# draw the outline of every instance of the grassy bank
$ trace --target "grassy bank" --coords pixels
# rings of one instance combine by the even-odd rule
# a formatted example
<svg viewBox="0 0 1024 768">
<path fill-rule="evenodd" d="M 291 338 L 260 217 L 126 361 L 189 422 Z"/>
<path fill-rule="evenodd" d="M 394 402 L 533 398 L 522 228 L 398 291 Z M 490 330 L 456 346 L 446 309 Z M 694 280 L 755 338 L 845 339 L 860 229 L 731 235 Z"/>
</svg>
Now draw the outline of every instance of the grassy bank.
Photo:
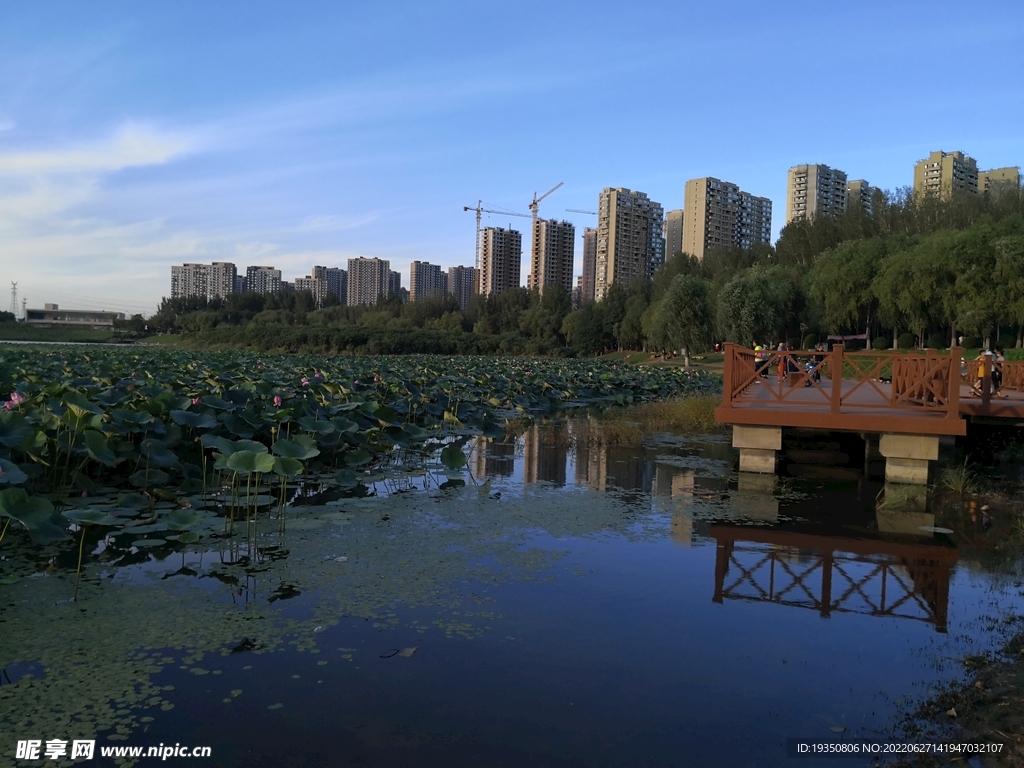
<svg viewBox="0 0 1024 768">
<path fill-rule="evenodd" d="M 642 403 L 623 408 L 610 409 L 594 416 L 601 427 L 601 440 L 609 444 L 640 444 L 645 438 L 658 433 L 698 433 L 702 434 L 723 431 L 723 426 L 715 422 L 714 410 L 722 402 L 719 394 L 678 398 Z"/>
<path fill-rule="evenodd" d="M 60 342 L 86 342 L 99 343 L 114 341 L 114 332 L 110 330 L 99 330 L 68 328 L 41 328 L 23 323 L 9 323 L 0 323 L 0 340 Z"/>
</svg>

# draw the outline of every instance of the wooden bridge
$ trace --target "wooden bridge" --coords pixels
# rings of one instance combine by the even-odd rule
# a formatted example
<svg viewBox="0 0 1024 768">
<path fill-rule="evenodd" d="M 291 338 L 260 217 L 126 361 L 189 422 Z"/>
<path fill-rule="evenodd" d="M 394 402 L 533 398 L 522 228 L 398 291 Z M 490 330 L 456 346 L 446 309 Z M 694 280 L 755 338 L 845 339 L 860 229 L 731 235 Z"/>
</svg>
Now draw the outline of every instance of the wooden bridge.
<svg viewBox="0 0 1024 768">
<path fill-rule="evenodd" d="M 952 348 L 948 355 L 929 350 L 922 352 L 846 352 L 841 344 L 828 351 L 757 351 L 726 343 L 724 364 L 723 401 L 716 411 L 716 421 L 734 426 L 733 446 L 740 449 L 740 469 L 746 471 L 773 472 L 783 427 L 881 435 L 880 450 L 887 459 L 886 478 L 895 482 L 927 483 L 928 461 L 938 458 L 938 437 L 966 435 L 967 419 L 997 419 L 1024 423 L 1024 362 L 994 361 L 990 355 L 980 360 L 963 360 L 961 348 Z"/>
</svg>

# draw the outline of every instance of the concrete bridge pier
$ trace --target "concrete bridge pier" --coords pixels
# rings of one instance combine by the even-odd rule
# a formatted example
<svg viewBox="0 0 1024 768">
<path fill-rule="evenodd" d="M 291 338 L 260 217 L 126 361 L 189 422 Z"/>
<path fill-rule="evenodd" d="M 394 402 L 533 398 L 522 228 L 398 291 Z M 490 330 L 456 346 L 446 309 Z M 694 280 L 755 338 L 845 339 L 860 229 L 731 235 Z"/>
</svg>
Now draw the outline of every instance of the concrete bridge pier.
<svg viewBox="0 0 1024 768">
<path fill-rule="evenodd" d="M 897 483 L 919 485 L 927 485 L 929 474 L 929 462 L 939 459 L 939 437 L 927 435 L 882 434 L 879 444 L 879 451 L 886 461 L 885 470 L 885 479 L 887 483 Z"/>
<path fill-rule="evenodd" d="M 739 449 L 740 457 L 739 468 L 740 472 L 764 473 L 771 474 L 775 473 L 777 462 L 777 453 L 782 447 L 782 427 L 756 426 L 734 424 L 732 446 Z"/>
</svg>

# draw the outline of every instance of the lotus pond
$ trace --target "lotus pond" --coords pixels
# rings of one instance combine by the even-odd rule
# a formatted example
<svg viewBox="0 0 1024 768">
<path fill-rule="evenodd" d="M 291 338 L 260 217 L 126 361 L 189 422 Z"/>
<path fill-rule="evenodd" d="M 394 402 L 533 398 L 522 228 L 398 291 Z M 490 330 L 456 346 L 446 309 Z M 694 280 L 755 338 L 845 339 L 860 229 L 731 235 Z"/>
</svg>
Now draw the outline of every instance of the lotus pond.
<svg viewBox="0 0 1024 768">
<path fill-rule="evenodd" d="M 430 482 L 432 469 L 453 474 L 438 482 L 463 483 L 466 441 L 476 436 L 501 437 L 509 416 L 541 416 L 565 409 L 627 405 L 640 400 L 715 391 L 718 380 L 701 374 L 588 361 L 451 357 L 307 358 L 149 350 L 143 354 L 128 350 L 62 347 L 6 347 L 0 361 L 0 495 L 0 541 L 15 520 L 41 545 L 67 538 L 67 530 L 95 526 L 136 537 L 135 546 L 156 546 L 170 540 L 192 545 L 219 523 L 208 512 L 215 510 L 233 533 L 236 515 L 254 530 L 262 516 L 272 515 L 282 527 L 290 499 L 314 490 L 365 488 L 366 482 L 388 478 L 400 483 L 419 476 Z"/>
<path fill-rule="evenodd" d="M 72 351 L 50 358 L 6 358 L 5 387 L 26 397 L 4 415 L 5 472 L 17 481 L 4 497 L 11 522 L 0 548 L 0 765 L 44 765 L 14 758 L 16 739 L 97 739 L 96 765 L 134 763 L 98 755 L 101 746 L 211 745 L 216 766 L 785 766 L 787 737 L 892 736 L 896 719 L 946 680 L 962 675 L 961 658 L 995 649 L 1023 611 L 1015 511 L 946 504 L 905 512 L 876 506 L 881 484 L 870 480 L 752 478 L 736 474 L 727 436 L 662 435 L 640 447 L 606 445 L 597 420 L 559 408 L 714 388 L 713 380 L 585 362 L 398 359 L 328 361 Z M 275 474 L 278 459 L 294 459 L 302 468 Z M 832 595 L 822 595 L 827 562 Z"/>
</svg>

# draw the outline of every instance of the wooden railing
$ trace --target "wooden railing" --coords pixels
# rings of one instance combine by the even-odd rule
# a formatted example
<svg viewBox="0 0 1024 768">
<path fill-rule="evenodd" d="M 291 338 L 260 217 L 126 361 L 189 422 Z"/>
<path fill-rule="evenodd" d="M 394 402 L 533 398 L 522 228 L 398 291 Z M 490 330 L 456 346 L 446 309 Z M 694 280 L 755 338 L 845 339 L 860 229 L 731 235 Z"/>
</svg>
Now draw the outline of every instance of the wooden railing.
<svg viewBox="0 0 1024 768">
<path fill-rule="evenodd" d="M 978 358 L 961 361 L 961 382 L 970 388 L 969 397 L 980 398 L 983 406 L 987 408 L 992 398 L 1005 398 L 1007 391 L 1024 391 L 1024 361 L 1015 361 L 997 360 L 991 355 L 983 355 Z"/>
<path fill-rule="evenodd" d="M 830 412 L 837 415 L 851 409 L 886 408 L 923 410 L 958 420 L 961 377 L 961 350 L 955 347 L 948 356 L 927 352 L 866 352 L 846 353 L 841 344 L 828 351 L 801 350 L 797 351 L 766 350 L 758 352 L 732 344 L 725 344 L 723 408 L 729 408 L 751 398 L 752 388 L 758 387 L 757 401 L 769 408 L 774 404 L 827 405 Z M 1024 385 L 1024 366 L 1015 374 Z"/>
</svg>

